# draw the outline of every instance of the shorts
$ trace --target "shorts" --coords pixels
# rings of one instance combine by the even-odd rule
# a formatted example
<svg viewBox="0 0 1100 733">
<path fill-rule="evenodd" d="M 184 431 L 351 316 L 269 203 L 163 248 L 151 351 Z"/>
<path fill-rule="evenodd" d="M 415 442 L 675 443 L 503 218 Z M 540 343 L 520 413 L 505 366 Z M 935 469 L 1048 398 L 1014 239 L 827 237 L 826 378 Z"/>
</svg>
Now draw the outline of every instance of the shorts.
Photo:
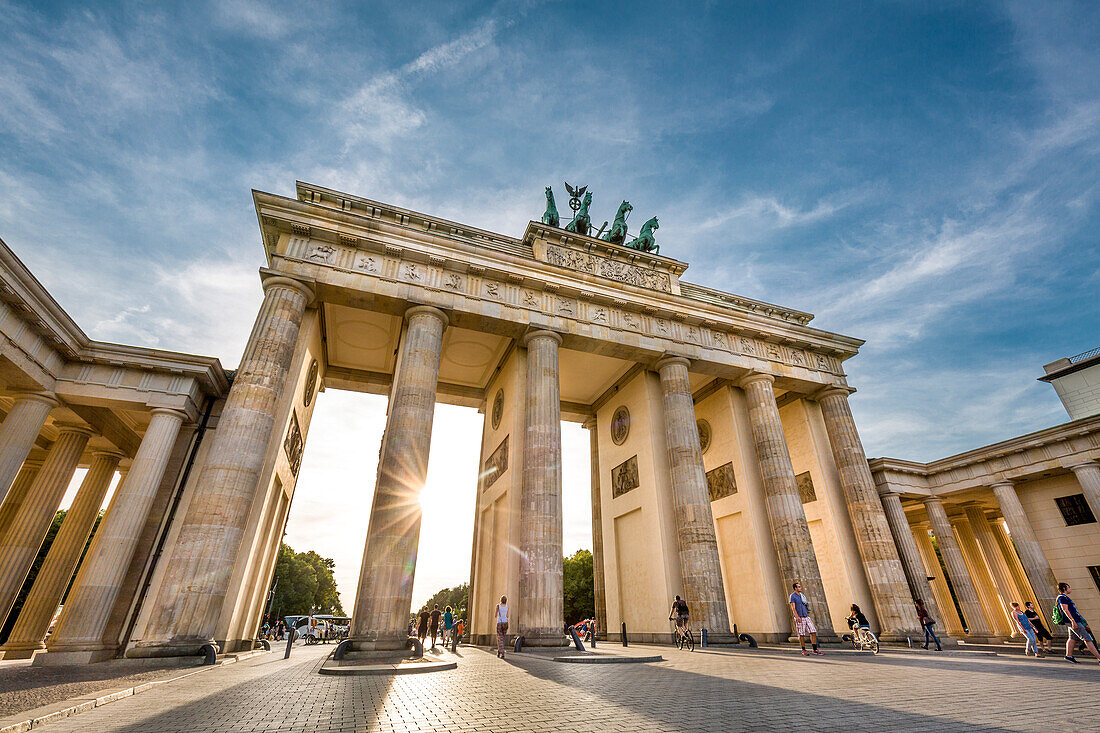
<svg viewBox="0 0 1100 733">
<path fill-rule="evenodd" d="M 675 623 L 677 627 L 683 627 L 687 625 L 690 616 L 684 615 L 677 615 L 675 618 Z"/>
<path fill-rule="evenodd" d="M 1075 637 L 1081 641 L 1086 642 L 1093 641 L 1093 637 L 1085 628 L 1084 624 L 1079 624 L 1077 628 L 1066 625 L 1070 636 Z"/>
<path fill-rule="evenodd" d="M 813 622 L 809 617 L 796 617 L 796 632 L 798 636 L 806 636 L 818 632 Z"/>
</svg>

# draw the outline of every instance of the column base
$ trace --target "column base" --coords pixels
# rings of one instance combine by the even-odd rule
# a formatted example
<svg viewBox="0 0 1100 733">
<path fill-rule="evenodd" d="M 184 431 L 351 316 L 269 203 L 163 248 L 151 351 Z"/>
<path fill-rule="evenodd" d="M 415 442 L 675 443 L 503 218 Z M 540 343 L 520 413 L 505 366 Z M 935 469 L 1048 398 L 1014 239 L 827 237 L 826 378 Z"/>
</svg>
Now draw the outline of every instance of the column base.
<svg viewBox="0 0 1100 733">
<path fill-rule="evenodd" d="M 84 665 L 111 660 L 117 657 L 117 649 L 97 649 L 62 651 L 47 650 L 43 652 L 36 653 L 33 657 L 32 666 L 39 667 Z"/>
<path fill-rule="evenodd" d="M 8 643 L 0 648 L 0 659 L 9 660 L 31 658 L 37 654 L 45 651 L 45 644 L 41 642 L 36 643 L 30 643 L 18 644 Z"/>
<path fill-rule="evenodd" d="M 190 639 L 176 639 L 166 642 L 133 642 L 126 650 L 124 656 L 128 658 L 186 657 L 198 656 L 204 646 L 212 645 L 217 649 L 218 653 L 222 653 L 222 647 L 215 640 L 196 638 Z"/>
<path fill-rule="evenodd" d="M 983 636 L 975 635 L 967 635 L 958 639 L 959 643 L 966 644 L 975 644 L 998 645 L 1004 644 L 1009 637 L 994 635 Z"/>
<path fill-rule="evenodd" d="M 523 647 L 542 648 L 563 648 L 572 644 L 571 639 L 565 636 L 563 629 L 555 629 L 537 628 L 535 629 L 525 629 L 518 632 L 517 636 L 524 636 Z"/>
<path fill-rule="evenodd" d="M 905 644 L 911 641 L 915 644 L 919 644 L 923 643 L 924 635 L 923 631 L 913 630 L 904 630 L 902 631 L 886 631 L 882 632 L 877 636 L 880 642 Z"/>
</svg>

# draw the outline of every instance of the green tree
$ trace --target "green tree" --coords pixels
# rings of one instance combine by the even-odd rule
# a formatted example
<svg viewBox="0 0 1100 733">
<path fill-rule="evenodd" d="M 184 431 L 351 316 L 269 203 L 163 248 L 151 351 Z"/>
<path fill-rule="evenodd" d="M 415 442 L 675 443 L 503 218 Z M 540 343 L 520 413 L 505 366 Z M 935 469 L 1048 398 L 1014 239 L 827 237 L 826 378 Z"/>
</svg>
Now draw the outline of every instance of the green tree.
<svg viewBox="0 0 1100 733">
<path fill-rule="evenodd" d="M 275 592 L 271 607 L 271 620 L 290 615 L 317 613 L 344 616 L 333 574 L 334 560 L 322 557 L 314 551 L 296 552 L 287 543 L 281 543 L 274 573 Z"/>
<path fill-rule="evenodd" d="M 426 603 L 427 608 L 431 610 L 435 604 L 439 605 L 441 611 L 451 605 L 456 618 L 466 618 L 468 611 L 468 603 L 469 587 L 467 582 L 451 588 L 444 588 L 432 596 Z M 420 610 L 414 608 L 414 613 Z"/>
<path fill-rule="evenodd" d="M 595 615 L 594 596 L 593 556 L 589 550 L 582 549 L 563 559 L 563 610 L 565 623 L 572 624 Z"/>
</svg>

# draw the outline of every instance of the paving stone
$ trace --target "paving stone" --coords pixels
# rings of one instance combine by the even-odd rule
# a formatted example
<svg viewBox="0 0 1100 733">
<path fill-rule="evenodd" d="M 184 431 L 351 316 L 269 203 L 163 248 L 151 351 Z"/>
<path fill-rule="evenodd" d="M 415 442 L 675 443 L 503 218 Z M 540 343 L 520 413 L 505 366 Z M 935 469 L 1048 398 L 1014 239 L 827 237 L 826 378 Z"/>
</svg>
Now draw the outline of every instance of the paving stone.
<svg viewBox="0 0 1100 733">
<path fill-rule="evenodd" d="M 457 669 L 429 674 L 394 677 L 334 677 L 317 674 L 327 649 L 296 649 L 290 660 L 269 654 L 189 678 L 41 727 L 46 733 L 108 731 L 164 733 L 274 731 L 289 733 L 309 731 L 548 731 L 554 733 L 636 731 L 784 731 L 808 727 L 823 731 L 883 730 L 916 731 L 972 730 L 1033 731 L 1050 715 L 1034 701 L 1075 700 L 1074 709 L 1058 719 L 1080 729 L 1096 729 L 1100 706 L 1095 694 L 1100 675 L 1097 665 L 1063 666 L 1005 657 L 946 658 L 884 653 L 877 656 L 833 652 L 822 658 L 804 658 L 791 649 L 677 651 L 668 647 L 631 647 L 631 653 L 665 655 L 665 663 L 614 665 L 564 665 L 533 655 L 511 655 L 502 662 L 492 652 L 460 647 Z"/>
</svg>

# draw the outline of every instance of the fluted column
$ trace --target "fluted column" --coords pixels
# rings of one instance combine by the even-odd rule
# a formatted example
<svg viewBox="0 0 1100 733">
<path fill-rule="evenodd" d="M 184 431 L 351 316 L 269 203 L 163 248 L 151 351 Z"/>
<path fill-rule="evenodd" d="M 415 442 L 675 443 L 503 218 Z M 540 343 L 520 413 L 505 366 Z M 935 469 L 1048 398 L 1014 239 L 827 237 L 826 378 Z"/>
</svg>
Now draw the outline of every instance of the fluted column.
<svg viewBox="0 0 1100 733">
<path fill-rule="evenodd" d="M 799 582 L 812 604 L 813 619 L 821 636 L 834 634 L 819 567 L 797 485 L 772 385 L 774 378 L 766 374 L 751 374 L 741 380 L 740 385 L 747 397 L 752 434 L 765 492 L 768 517 L 784 583 L 784 603 L 790 594 L 793 582 Z"/>
<path fill-rule="evenodd" d="M 594 590 L 595 615 L 598 633 L 601 639 L 607 632 L 606 600 L 605 589 L 602 508 L 600 492 L 600 469 L 597 419 L 592 415 L 582 426 L 590 431 L 590 454 L 591 496 Z"/>
<path fill-rule="evenodd" d="M 676 519 L 677 540 L 684 597 L 692 611 L 693 621 L 708 632 L 715 642 L 731 641 L 730 622 L 723 585 L 720 556 L 718 551 L 688 370 L 689 360 L 673 356 L 661 359 L 656 366 L 659 373 L 663 399 L 665 430 L 671 478 L 672 501 Z"/>
<path fill-rule="evenodd" d="M 837 471 L 883 636 L 889 639 L 919 634 L 904 570 L 869 468 L 866 456 L 848 402 L 847 388 L 832 387 L 818 393 L 816 399 L 821 407 Z"/>
<path fill-rule="evenodd" d="M 958 602 L 961 608 L 971 636 L 988 637 L 992 634 L 974 582 L 970 574 L 941 500 L 937 497 L 927 497 L 924 502 L 935 538 Z"/>
<path fill-rule="evenodd" d="M 7 617 L 25 580 L 74 473 L 92 432 L 82 427 L 64 426 L 30 487 L 24 500 L 12 520 L 12 525 L 0 544 L 0 617 Z"/>
<path fill-rule="evenodd" d="M 122 455 L 116 452 L 95 452 L 91 465 L 56 535 L 6 643 L 1 648 L 5 659 L 28 658 L 36 650 L 44 648 L 43 640 L 55 613 L 63 598 L 92 530 L 115 470 Z"/>
<path fill-rule="evenodd" d="M 526 644 L 536 646 L 561 646 L 563 642 L 562 488 L 559 366 L 558 349 L 562 337 L 551 331 L 537 330 L 528 333 L 522 340 L 527 349 L 522 480 L 520 502 L 520 554 L 518 624 Z"/>
<path fill-rule="evenodd" d="M 993 531 L 982 507 L 975 504 L 969 504 L 964 507 L 965 513 L 986 564 L 990 571 L 996 594 L 1000 600 L 1002 615 L 1010 618 L 1012 601 L 1023 604 L 1024 599 L 1015 597 L 1015 586 L 1010 572 L 997 544 Z M 1014 624 L 1008 622 L 1007 627 L 1010 634 L 1015 635 L 1019 633 Z"/>
<path fill-rule="evenodd" d="M 946 573 L 937 555 L 930 536 L 928 524 L 921 524 L 914 528 L 913 535 L 925 566 L 934 579 L 930 582 L 941 616 L 933 618 L 941 623 L 944 630 L 952 636 L 963 637 L 966 633 L 962 619 L 952 597 Z"/>
<path fill-rule="evenodd" d="M 30 488 L 42 465 L 42 461 L 25 461 L 0 508 L 0 546 L 4 539 Z"/>
<path fill-rule="evenodd" d="M 1040 614 L 1049 614 L 1055 601 L 1057 582 L 1047 558 L 1035 534 L 1017 494 L 1012 482 L 1000 482 L 991 486 L 992 490 L 1011 533 L 1011 543 L 1015 548 L 1032 590 L 1041 608 Z"/>
<path fill-rule="evenodd" d="M 1087 502 L 1094 516 L 1100 522 L 1100 466 L 1095 460 L 1088 460 L 1069 466 L 1077 478 Z"/>
<path fill-rule="evenodd" d="M 926 609 L 934 619 L 941 619 L 939 607 L 928 579 L 928 573 L 921 558 L 919 550 L 902 504 L 900 495 L 893 492 L 883 492 L 879 497 L 902 563 L 912 597 L 921 599 Z M 910 601 L 909 613 L 915 616 L 915 608 Z"/>
<path fill-rule="evenodd" d="M 0 502 L 3 502 L 44 425 L 50 411 L 59 405 L 58 400 L 48 393 L 23 393 L 18 395 L 9 413 L 0 425 Z"/>
<path fill-rule="evenodd" d="M 115 656 L 118 650 L 118 639 L 103 639 L 106 627 L 117 600 L 121 585 L 146 522 L 185 415 L 177 410 L 159 408 L 152 410 L 152 417 L 126 478 L 118 488 L 94 538 L 75 580 L 56 629 L 48 640 L 48 664 L 94 661 Z"/>
<path fill-rule="evenodd" d="M 981 551 L 969 520 L 963 512 L 949 517 L 962 553 L 967 564 L 981 604 L 994 635 L 1000 637 L 1010 637 L 1013 630 L 998 596 L 992 576 L 985 559 Z"/>
<path fill-rule="evenodd" d="M 421 517 L 419 496 L 426 478 L 443 337 L 448 319 L 443 312 L 433 307 L 415 306 L 406 312 L 408 325 L 400 347 L 400 357 L 394 379 L 378 466 L 377 478 L 352 622 L 351 638 L 357 651 L 400 649 L 405 642 L 419 538 Z"/>
<path fill-rule="evenodd" d="M 305 310 L 315 295 L 306 284 L 284 277 L 268 277 L 264 282 L 265 296 L 228 395 L 206 459 L 171 554 L 142 639 L 127 650 L 127 656 L 170 656 L 195 654 L 204 645 L 211 642 L 237 558 L 276 422 L 276 415 L 287 381 Z"/>
</svg>

